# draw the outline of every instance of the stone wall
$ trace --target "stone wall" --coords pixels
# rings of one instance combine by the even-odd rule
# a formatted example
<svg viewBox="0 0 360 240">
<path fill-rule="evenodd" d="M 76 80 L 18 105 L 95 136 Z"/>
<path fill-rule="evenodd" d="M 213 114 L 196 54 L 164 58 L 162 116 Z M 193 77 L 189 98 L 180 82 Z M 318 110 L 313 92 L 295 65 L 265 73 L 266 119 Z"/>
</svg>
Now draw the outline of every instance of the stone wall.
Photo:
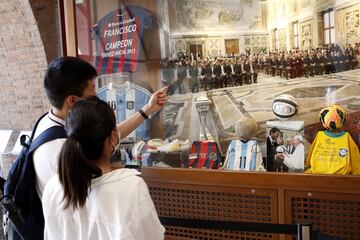
<svg viewBox="0 0 360 240">
<path fill-rule="evenodd" d="M 342 47 L 345 47 L 347 43 L 353 45 L 360 40 L 360 0 L 318 0 L 314 1 L 306 0 L 290 1 L 293 3 L 298 2 L 298 5 L 292 5 L 289 1 L 279 0 L 275 0 L 268 6 L 269 18 L 270 20 L 268 26 L 269 36 L 274 37 L 270 34 L 277 28 L 282 35 L 285 27 L 286 31 L 286 40 L 284 41 L 291 43 L 287 45 L 287 50 L 293 48 L 293 38 L 292 23 L 299 22 L 299 49 L 307 49 L 325 45 L 324 44 L 324 33 L 323 12 L 333 8 L 335 16 L 335 30 L 336 38 L 335 43 Z M 275 50 L 275 42 L 270 40 L 270 48 Z M 280 36 L 280 46 L 283 48 L 284 36 Z"/>
<path fill-rule="evenodd" d="M 245 49 L 249 49 L 253 52 L 265 51 L 268 50 L 269 42 L 269 38 L 267 34 L 245 34 L 243 35 L 215 36 L 203 37 L 202 36 L 189 38 L 190 37 L 178 37 L 171 39 L 171 50 L 172 56 L 176 56 L 177 53 L 183 53 L 189 55 L 190 53 L 190 45 L 201 45 L 204 58 L 205 57 L 209 57 L 222 56 L 226 54 L 226 50 L 225 43 L 226 40 L 238 40 L 239 46 L 239 53 L 245 53 Z"/>
<path fill-rule="evenodd" d="M 299 47 L 302 49 L 308 49 L 314 46 L 313 43 L 312 25 L 312 21 L 310 20 L 302 22 L 299 25 Z"/>
<path fill-rule="evenodd" d="M 335 24 L 336 24 L 335 28 L 336 28 L 337 37 L 339 44 L 344 46 L 347 44 L 351 44 L 353 47 L 355 43 L 356 43 L 360 42 L 360 4 L 355 4 L 355 5 L 347 7 L 342 8 L 337 10 L 335 15 L 336 19 Z"/>
<path fill-rule="evenodd" d="M 10 1 L 0 0 L 0 115 L 0 129 L 11 129 L 26 130 L 30 129 L 35 120 L 44 112 L 48 111 L 49 107 L 43 88 L 43 76 L 49 61 L 56 56 L 60 55 L 61 51 L 60 45 L 59 26 L 56 0 L 47 1 L 43 0 L 32 1 L 22 0 L 14 0 Z"/>
</svg>

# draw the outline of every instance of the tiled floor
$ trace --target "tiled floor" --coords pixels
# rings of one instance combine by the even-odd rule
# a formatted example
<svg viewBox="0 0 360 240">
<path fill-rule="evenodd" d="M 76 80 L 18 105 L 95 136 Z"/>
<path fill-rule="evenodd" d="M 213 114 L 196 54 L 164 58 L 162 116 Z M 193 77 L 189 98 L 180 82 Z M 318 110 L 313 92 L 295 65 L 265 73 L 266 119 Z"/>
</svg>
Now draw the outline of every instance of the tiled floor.
<svg viewBox="0 0 360 240">
<path fill-rule="evenodd" d="M 209 114 L 206 119 L 206 127 L 217 142 L 223 142 L 235 137 L 234 122 L 242 115 L 254 118 L 258 123 L 263 131 L 258 131 L 257 137 L 260 139 L 265 139 L 265 127 L 266 121 L 278 120 L 272 112 L 272 102 L 275 97 L 281 94 L 289 94 L 297 98 L 299 105 L 299 113 L 290 120 L 295 120 L 304 121 L 306 126 L 313 124 L 318 122 L 318 112 L 324 106 L 335 102 L 340 104 L 350 112 L 356 111 L 360 110 L 360 98 L 358 93 L 360 92 L 359 77 L 360 69 L 331 75 L 325 75 L 306 78 L 306 77 L 287 80 L 283 78 L 259 74 L 258 83 L 254 84 L 210 90 L 210 91 L 201 91 L 195 94 L 190 93 L 184 94 L 176 94 L 169 97 L 169 102 L 182 103 L 184 107 L 168 109 L 170 105 L 164 107 L 169 116 L 172 114 L 176 115 L 172 122 L 170 121 L 167 126 L 178 130 L 172 134 L 171 138 L 188 139 L 192 140 L 199 136 L 199 118 L 195 106 L 195 100 L 198 96 L 203 95 L 207 96 L 211 102 Z M 186 123 L 190 123 L 191 128 L 186 128 Z"/>
</svg>

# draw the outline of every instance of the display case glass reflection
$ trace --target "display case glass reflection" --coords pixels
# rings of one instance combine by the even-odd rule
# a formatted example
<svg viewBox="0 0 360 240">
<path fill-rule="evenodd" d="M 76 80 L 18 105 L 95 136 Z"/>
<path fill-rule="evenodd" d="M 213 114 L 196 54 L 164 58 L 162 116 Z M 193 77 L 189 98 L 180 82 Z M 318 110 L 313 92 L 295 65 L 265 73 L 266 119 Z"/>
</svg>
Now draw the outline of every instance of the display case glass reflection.
<svg viewBox="0 0 360 240">
<path fill-rule="evenodd" d="M 355 141 L 359 145 L 360 88 L 359 83 L 360 70 L 358 70 L 360 29 L 360 1 L 330 1 L 300 0 L 294 1 L 272 0 L 223 0 L 219 1 L 193 0 L 86 1 L 76 1 L 76 20 L 78 55 L 95 65 L 99 75 L 97 82 L 98 96 L 108 101 L 120 122 L 133 114 L 147 102 L 151 93 L 165 85 L 168 89 L 169 100 L 163 110 L 153 116 L 125 139 L 122 159 L 127 159 L 128 163 L 141 160 L 144 166 L 189 167 L 189 161 L 194 167 L 209 168 L 220 168 L 231 140 L 236 140 L 235 124 L 241 117 L 249 117 L 255 120 L 259 126 L 254 138 L 259 144 L 265 164 L 267 131 L 266 122 L 279 120 L 272 111 L 273 99 L 282 94 L 288 94 L 296 98 L 299 108 L 298 113 L 287 120 L 304 122 L 304 145 L 310 145 L 318 131 L 322 129 L 318 116 L 320 109 L 326 105 L 336 103 L 342 105 L 348 113 L 347 122 L 344 129 L 351 133 Z M 204 145 L 206 141 L 216 144 Z M 210 164 L 211 160 L 220 164 Z"/>
</svg>

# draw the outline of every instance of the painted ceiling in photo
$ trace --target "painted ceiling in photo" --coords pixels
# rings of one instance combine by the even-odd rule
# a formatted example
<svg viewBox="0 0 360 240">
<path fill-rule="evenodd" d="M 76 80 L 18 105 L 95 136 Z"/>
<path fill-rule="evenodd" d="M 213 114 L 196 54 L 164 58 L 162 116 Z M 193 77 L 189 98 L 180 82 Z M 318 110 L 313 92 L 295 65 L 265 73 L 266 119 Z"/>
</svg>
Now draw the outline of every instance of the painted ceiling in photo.
<svg viewBox="0 0 360 240">
<path fill-rule="evenodd" d="M 208 31 L 206 32 L 240 29 L 263 28 L 262 23 L 262 17 L 261 0 L 222 0 L 218 1 L 212 0 L 177 0 L 169 2 L 171 6 L 176 14 L 176 18 L 172 18 L 172 32 L 203 31 Z"/>
</svg>

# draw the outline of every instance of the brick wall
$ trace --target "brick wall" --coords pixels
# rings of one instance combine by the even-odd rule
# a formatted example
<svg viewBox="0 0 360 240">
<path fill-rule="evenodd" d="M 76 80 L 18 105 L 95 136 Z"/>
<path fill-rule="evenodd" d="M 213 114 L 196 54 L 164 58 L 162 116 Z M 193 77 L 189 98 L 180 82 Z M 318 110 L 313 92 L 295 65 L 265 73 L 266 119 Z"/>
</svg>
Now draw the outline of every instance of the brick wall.
<svg viewBox="0 0 360 240">
<path fill-rule="evenodd" d="M 38 1 L 18 0 L 0 0 L 0 129 L 11 129 L 26 130 L 30 129 L 36 118 L 49 109 L 49 104 L 46 98 L 43 88 L 43 76 L 47 66 L 47 59 L 49 60 L 60 53 L 60 41 L 55 39 L 60 39 L 59 36 L 56 1 L 36 0 Z M 44 32 L 41 36 L 39 28 Z M 33 13 L 30 2 L 33 4 Z M 44 43 L 47 44 L 44 49 Z"/>
</svg>

